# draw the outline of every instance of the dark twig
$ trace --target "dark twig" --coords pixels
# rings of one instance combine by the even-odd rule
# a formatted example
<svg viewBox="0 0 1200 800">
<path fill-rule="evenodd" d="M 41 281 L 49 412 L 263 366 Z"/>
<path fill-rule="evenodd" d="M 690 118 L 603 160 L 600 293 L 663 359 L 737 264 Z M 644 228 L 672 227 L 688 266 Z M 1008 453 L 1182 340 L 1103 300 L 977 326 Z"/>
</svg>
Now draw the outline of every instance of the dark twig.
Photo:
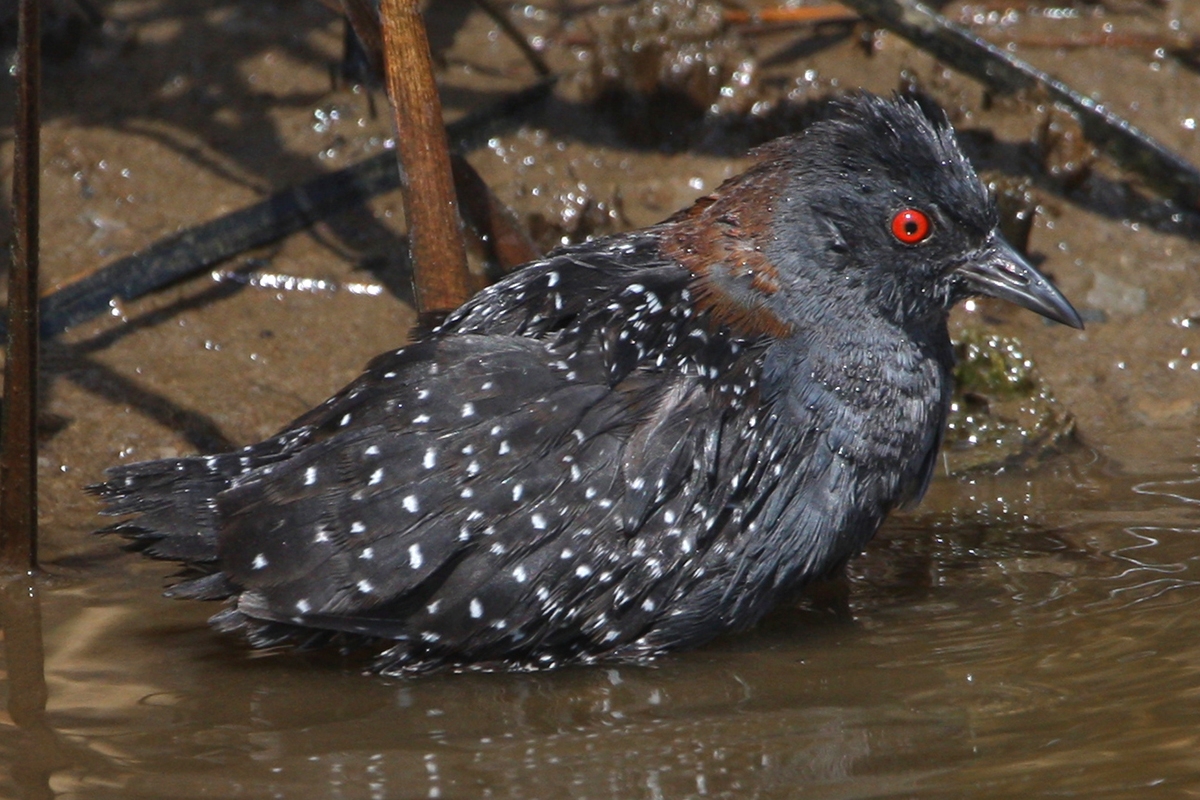
<svg viewBox="0 0 1200 800">
<path fill-rule="evenodd" d="M 41 335 L 49 337 L 108 310 L 113 299 L 129 301 L 189 276 L 251 248 L 275 241 L 339 210 L 400 187 L 394 153 L 384 152 L 358 163 L 275 194 L 258 203 L 194 227 L 156 243 L 142 251 L 120 259 L 69 284 L 41 301 Z M 511 122 L 518 114 L 545 100 L 554 85 L 548 79 L 448 125 L 445 133 L 457 150 L 469 150 Z"/>
<path fill-rule="evenodd" d="M 383 42 L 379 14 L 367 0 L 341 0 L 342 11 L 366 53 L 371 71 L 378 76 L 382 76 L 384 71 Z"/>
<path fill-rule="evenodd" d="M 542 254 L 513 211 L 498 198 L 478 173 L 462 155 L 452 154 L 451 161 L 456 191 L 465 220 L 484 237 L 492 256 L 504 272 L 539 258 Z"/>
<path fill-rule="evenodd" d="M 475 0 L 476 4 L 490 17 L 520 50 L 537 74 L 541 77 L 548 77 L 551 73 L 551 69 L 538 51 L 533 47 L 525 36 L 505 13 L 496 7 L 492 0 Z"/>
<path fill-rule="evenodd" d="M 1158 191 L 1181 205 L 1193 209 L 1200 208 L 1200 171 L 1184 159 L 1101 104 L 1075 91 L 1060 81 L 1005 52 L 915 0 L 841 0 L 864 16 L 886 27 L 959 70 L 975 77 L 1000 94 L 1036 88 L 1071 111 L 1078 117 L 1085 136 L 1105 150 L 1118 164 L 1139 174 Z"/>
<path fill-rule="evenodd" d="M 39 167 L 40 11 L 38 0 L 21 0 L 18 12 L 17 108 L 13 182 L 14 233 L 12 266 L 9 277 L 9 319 L 4 384 L 4 403 L 0 418 L 0 556 L 7 571 L 33 571 L 37 561 L 37 371 L 38 339 Z"/>
<path fill-rule="evenodd" d="M 402 167 L 401 181 L 418 312 L 432 314 L 454 309 L 471 295 L 470 278 L 450 167 L 449 153 L 427 36 L 416 0 L 384 0 L 381 4 L 386 82 L 397 130 L 397 151 Z"/>
</svg>

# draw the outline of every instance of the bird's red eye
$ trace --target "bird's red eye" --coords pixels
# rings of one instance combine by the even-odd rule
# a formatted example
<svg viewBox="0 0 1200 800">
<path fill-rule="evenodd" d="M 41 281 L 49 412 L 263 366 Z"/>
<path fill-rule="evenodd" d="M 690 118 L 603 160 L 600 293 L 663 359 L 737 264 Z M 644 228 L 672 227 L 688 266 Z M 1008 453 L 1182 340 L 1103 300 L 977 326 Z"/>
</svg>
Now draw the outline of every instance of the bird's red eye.
<svg viewBox="0 0 1200 800">
<path fill-rule="evenodd" d="M 918 244 L 929 236 L 931 229 L 931 224 L 928 216 L 920 210 L 909 208 L 897 213 L 893 218 L 891 228 L 894 235 L 900 242 L 910 245 Z"/>
</svg>

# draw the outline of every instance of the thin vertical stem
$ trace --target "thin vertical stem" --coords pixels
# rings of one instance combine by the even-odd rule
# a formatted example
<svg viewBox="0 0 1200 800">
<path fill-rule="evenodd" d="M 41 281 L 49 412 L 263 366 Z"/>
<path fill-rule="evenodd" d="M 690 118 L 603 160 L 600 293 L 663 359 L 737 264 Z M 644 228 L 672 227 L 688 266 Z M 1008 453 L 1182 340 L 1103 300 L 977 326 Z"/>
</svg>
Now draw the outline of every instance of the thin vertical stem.
<svg viewBox="0 0 1200 800">
<path fill-rule="evenodd" d="M 439 95 L 435 83 L 429 45 L 417 0 L 381 0 L 386 85 L 392 102 L 397 132 L 397 150 L 401 163 L 402 187 L 418 309 L 423 315 L 453 310 L 472 294 L 454 188 Z"/>
<path fill-rule="evenodd" d="M 13 183 L 14 232 L 12 268 L 9 275 L 8 336 L 4 380 L 3 408 L 0 417 L 0 556 L 7 571 L 28 571 L 36 567 L 37 503 L 37 454 L 36 423 L 37 413 L 39 176 L 40 9 L 37 0 L 19 0 L 16 128 Z"/>
</svg>

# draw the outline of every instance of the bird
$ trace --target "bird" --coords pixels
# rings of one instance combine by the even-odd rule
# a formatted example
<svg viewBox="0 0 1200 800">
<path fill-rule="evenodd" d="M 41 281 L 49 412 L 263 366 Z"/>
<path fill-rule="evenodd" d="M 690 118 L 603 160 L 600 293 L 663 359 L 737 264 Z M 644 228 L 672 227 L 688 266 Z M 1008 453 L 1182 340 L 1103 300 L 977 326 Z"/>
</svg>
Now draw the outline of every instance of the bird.
<svg viewBox="0 0 1200 800">
<path fill-rule="evenodd" d="M 748 628 L 815 579 L 835 573 L 867 543 L 893 508 L 919 501 L 932 477 L 950 403 L 953 360 L 947 317 L 953 305 L 973 295 L 1002 298 L 1067 326 L 1083 327 L 1067 298 L 1001 236 L 994 199 L 964 155 L 945 113 L 923 95 L 862 93 L 835 100 L 824 118 L 755 150 L 751 167 L 658 225 L 560 248 L 484 289 L 415 341 L 374 358 L 354 382 L 268 439 L 233 452 L 117 465 L 91 490 L 120 521 L 109 527 L 146 555 L 184 565 L 171 596 L 226 602 L 210 622 L 220 631 L 239 631 L 255 646 L 363 643 L 373 648 L 371 668 L 391 676 L 439 670 L 536 670 L 602 662 L 642 662 Z"/>
</svg>

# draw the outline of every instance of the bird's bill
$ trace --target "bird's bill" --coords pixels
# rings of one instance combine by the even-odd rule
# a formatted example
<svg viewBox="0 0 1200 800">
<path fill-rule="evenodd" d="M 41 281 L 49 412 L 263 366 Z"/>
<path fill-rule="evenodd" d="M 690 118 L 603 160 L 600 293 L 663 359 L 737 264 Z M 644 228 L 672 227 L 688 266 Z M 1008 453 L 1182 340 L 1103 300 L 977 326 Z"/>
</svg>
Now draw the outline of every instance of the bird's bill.
<svg viewBox="0 0 1200 800">
<path fill-rule="evenodd" d="M 1007 300 L 1057 322 L 1079 329 L 1083 329 L 1083 323 L 1078 313 L 1064 295 L 1041 273 L 1000 236 L 996 235 L 971 260 L 957 268 L 971 293 Z"/>
</svg>

